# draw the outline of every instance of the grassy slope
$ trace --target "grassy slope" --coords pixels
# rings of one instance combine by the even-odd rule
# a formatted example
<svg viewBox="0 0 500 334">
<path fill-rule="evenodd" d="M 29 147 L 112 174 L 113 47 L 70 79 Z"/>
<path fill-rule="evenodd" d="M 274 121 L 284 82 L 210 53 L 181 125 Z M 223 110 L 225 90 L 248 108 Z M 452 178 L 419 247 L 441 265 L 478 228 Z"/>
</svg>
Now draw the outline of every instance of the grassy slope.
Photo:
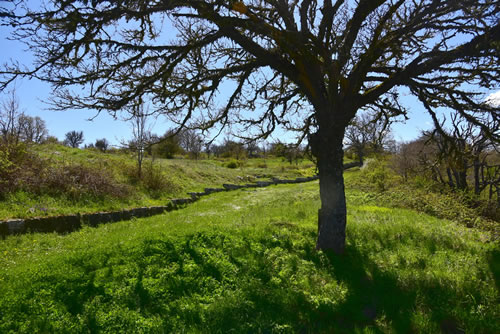
<svg viewBox="0 0 500 334">
<path fill-rule="evenodd" d="M 171 198 L 186 197 L 186 192 L 200 191 L 207 187 L 220 187 L 224 183 L 245 183 L 255 180 L 254 176 L 272 176 L 284 178 L 293 178 L 306 175 L 312 175 L 314 171 L 313 164 L 309 161 L 302 161 L 297 165 L 286 162 L 279 158 L 265 159 L 254 159 L 241 161 L 242 166 L 235 169 L 226 168 L 227 160 L 201 160 L 175 159 L 171 160 L 161 159 L 156 159 L 153 165 L 154 178 L 145 177 L 153 187 L 161 180 L 167 184 L 159 191 L 151 191 L 145 183 L 135 180 L 136 161 L 133 154 L 117 153 L 113 154 L 109 153 L 105 154 L 95 150 L 87 150 L 75 149 L 59 145 L 50 144 L 35 146 L 30 148 L 53 166 L 79 165 L 106 172 L 119 184 L 131 187 L 130 195 L 120 199 L 112 196 L 96 197 L 83 196 L 76 198 L 69 198 L 65 193 L 61 192 L 54 194 L 35 194 L 21 191 L 8 195 L 5 199 L 0 201 L 0 219 L 17 218 L 52 215 L 116 210 L 127 208 L 146 206 L 163 205 Z M 148 174 L 152 162 L 147 158 L 144 162 L 144 173 Z"/>
<path fill-rule="evenodd" d="M 498 293 L 500 251 L 495 244 L 483 242 L 488 238 L 485 233 L 409 210 L 379 207 L 362 191 L 350 188 L 351 179 L 359 176 L 355 173 L 347 173 L 348 223 L 348 244 L 345 257 L 331 256 L 314 251 L 315 223 L 319 203 L 317 182 L 297 185 L 287 185 L 212 195 L 182 210 L 155 217 L 84 229 L 66 236 L 39 234 L 11 237 L 0 243 L 0 332 L 81 332 L 94 331 L 111 332 L 300 332 L 436 332 L 460 328 L 469 333 L 496 333 L 500 327 Z"/>
</svg>

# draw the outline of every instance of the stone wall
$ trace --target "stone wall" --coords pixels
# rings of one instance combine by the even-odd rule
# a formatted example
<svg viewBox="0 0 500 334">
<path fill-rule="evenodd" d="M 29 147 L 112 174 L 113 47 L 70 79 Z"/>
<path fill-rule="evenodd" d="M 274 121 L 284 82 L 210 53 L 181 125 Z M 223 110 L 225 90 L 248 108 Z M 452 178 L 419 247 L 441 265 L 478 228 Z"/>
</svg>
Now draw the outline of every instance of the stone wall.
<svg viewBox="0 0 500 334">
<path fill-rule="evenodd" d="M 84 225 L 95 227 L 102 224 L 152 216 L 181 208 L 199 199 L 200 197 L 219 192 L 236 190 L 246 188 L 266 187 L 271 185 L 284 184 L 291 184 L 307 182 L 317 180 L 319 176 L 304 177 L 288 180 L 282 180 L 274 177 L 271 181 L 258 181 L 254 183 L 242 185 L 230 184 L 223 184 L 222 188 L 205 188 L 203 192 L 189 192 L 190 198 L 171 199 L 169 203 L 164 206 L 146 207 L 137 208 L 111 212 L 102 212 L 61 216 L 29 218 L 23 219 L 13 219 L 4 221 L 0 221 L 0 235 L 4 240 L 7 235 L 23 234 L 26 233 L 43 232 L 48 233 L 52 232 L 63 233 L 68 233 L 79 229 Z"/>
</svg>

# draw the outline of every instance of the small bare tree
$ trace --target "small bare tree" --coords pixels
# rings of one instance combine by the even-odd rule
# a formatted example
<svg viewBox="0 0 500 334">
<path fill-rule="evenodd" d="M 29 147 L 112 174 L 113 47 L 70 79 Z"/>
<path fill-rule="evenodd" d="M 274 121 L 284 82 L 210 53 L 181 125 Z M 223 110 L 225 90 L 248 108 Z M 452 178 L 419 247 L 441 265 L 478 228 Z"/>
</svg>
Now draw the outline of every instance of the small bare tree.
<svg viewBox="0 0 500 334">
<path fill-rule="evenodd" d="M 179 142 L 181 147 L 194 159 L 198 159 L 202 150 L 204 141 L 202 136 L 194 130 L 190 129 L 184 129 L 178 133 Z"/>
<path fill-rule="evenodd" d="M 249 141 L 248 143 L 247 141 L 245 148 L 248 153 L 248 155 L 250 158 L 254 158 L 258 156 L 260 149 L 260 148 L 257 142 L 255 141 Z"/>
<path fill-rule="evenodd" d="M 472 123 L 468 122 L 457 112 L 451 114 L 450 125 L 450 129 L 436 128 L 432 131 L 426 133 L 430 143 L 436 146 L 437 150 L 436 158 L 445 170 L 448 179 L 447 183 L 452 187 L 464 190 L 468 188 L 468 182 L 469 170 L 473 168 L 473 177 L 474 191 L 478 196 L 485 188 L 488 184 L 482 181 L 484 178 L 484 169 L 488 166 L 487 159 L 489 154 L 499 150 L 498 142 L 492 140 L 484 129 L 477 126 Z M 499 134 L 499 119 L 492 117 L 481 122 L 488 127 L 490 132 Z"/>
<path fill-rule="evenodd" d="M 151 144 L 151 126 L 148 121 L 150 115 L 147 108 L 145 110 L 144 104 L 140 101 L 129 108 L 130 116 L 129 120 L 132 126 L 132 139 L 126 145 L 128 148 L 136 153 L 136 157 L 138 170 L 138 178 L 142 180 L 142 167 L 145 154 L 147 149 Z"/>
<path fill-rule="evenodd" d="M 48 135 L 48 131 L 44 120 L 37 116 L 34 117 L 27 115 L 21 110 L 19 100 L 17 96 L 15 88 L 13 88 L 9 93 L 7 98 L 0 106 L 0 134 L 4 143 L 18 143 L 19 141 L 40 143 L 44 141 Z"/>
<path fill-rule="evenodd" d="M 20 141 L 21 133 L 21 129 L 19 125 L 19 121 L 23 114 L 21 110 L 19 100 L 17 96 L 15 87 L 9 91 L 7 99 L 4 100 L 0 106 L 0 133 L 2 140 L 5 145 L 16 144 Z"/>
<path fill-rule="evenodd" d="M 77 148 L 83 143 L 84 139 L 83 131 L 78 131 L 72 130 L 74 131 L 67 132 L 65 135 L 65 139 L 64 143 L 69 146 L 73 148 Z"/>
</svg>

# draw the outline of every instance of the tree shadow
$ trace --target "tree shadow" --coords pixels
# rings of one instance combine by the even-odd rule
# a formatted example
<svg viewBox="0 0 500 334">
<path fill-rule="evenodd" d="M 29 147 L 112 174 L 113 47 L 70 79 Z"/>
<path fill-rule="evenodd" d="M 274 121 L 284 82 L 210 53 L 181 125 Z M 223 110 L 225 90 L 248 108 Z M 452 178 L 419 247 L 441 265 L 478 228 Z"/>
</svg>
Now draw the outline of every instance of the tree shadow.
<svg viewBox="0 0 500 334">
<path fill-rule="evenodd" d="M 328 254 L 330 273 L 340 282 L 344 283 L 348 289 L 348 296 L 344 303 L 339 306 L 337 310 L 333 311 L 333 318 L 336 323 L 334 326 L 346 332 L 351 332 L 356 328 L 371 327 L 377 318 L 382 316 L 390 322 L 394 331 L 398 333 L 408 333 L 413 331 L 411 325 L 411 314 L 415 306 L 416 294 L 413 290 L 407 291 L 400 288 L 396 277 L 382 270 L 374 263 L 361 253 L 356 247 L 351 245 L 346 247 L 345 255 Z"/>
<path fill-rule="evenodd" d="M 500 249 L 497 247 L 490 252 L 488 256 L 488 261 L 489 267 L 493 275 L 494 280 L 498 291 L 500 291 Z"/>
<path fill-rule="evenodd" d="M 418 331 L 419 327 L 414 322 L 416 309 L 423 307 L 428 319 L 434 323 L 431 327 L 440 328 L 443 333 L 464 333 L 451 311 L 452 300 L 454 291 L 436 281 L 428 282 L 415 281 L 415 286 L 402 286 L 396 274 L 380 266 L 371 259 L 354 245 L 349 244 L 344 255 L 306 251 L 303 259 L 315 263 L 316 267 L 325 270 L 338 284 L 347 288 L 347 297 L 340 303 L 333 307 L 329 305 L 315 305 L 308 302 L 303 293 L 291 290 L 285 291 L 267 287 L 275 272 L 264 257 L 259 259 L 265 272 L 259 275 L 260 284 L 249 285 L 245 292 L 243 299 L 251 301 L 260 312 L 255 315 L 263 326 L 261 330 L 273 332 L 273 324 L 289 324 L 294 332 L 319 333 L 335 332 L 350 333 L 369 329 L 372 333 L 384 332 L 409 333 Z M 439 298 L 439 302 L 434 303 L 433 297 Z M 265 247 L 274 247 L 269 244 Z M 232 324 L 238 326 L 236 321 Z"/>
<path fill-rule="evenodd" d="M 298 246 L 291 241 L 297 241 L 299 235 L 304 240 L 313 240 L 316 231 L 305 232 L 293 227 L 293 233 L 280 235 L 274 230 L 268 234 L 274 237 L 236 236 L 214 232 L 203 232 L 185 236 L 182 240 L 164 239 L 147 240 L 130 258 L 118 260 L 105 256 L 90 266 L 85 257 L 71 263 L 76 272 L 87 274 L 67 280 L 55 290 L 55 296 L 72 317 L 84 319 L 88 330 L 97 331 L 110 325 L 97 320 L 97 315 L 102 311 L 121 310 L 115 321 L 125 330 L 132 330 L 131 315 L 161 322 L 162 331 L 241 332 L 350 333 L 368 330 L 374 333 L 390 332 L 409 333 L 421 330 L 414 323 L 414 312 L 424 306 L 427 318 L 434 322 L 433 328 L 440 328 L 443 333 L 463 333 L 447 307 L 452 301 L 454 291 L 438 282 L 415 282 L 415 286 L 402 286 L 400 278 L 394 272 L 375 263 L 368 253 L 354 243 L 348 244 L 344 255 L 316 252 L 311 241 Z M 320 274 L 321 278 L 341 286 L 347 293 L 336 303 L 311 302 L 310 293 L 321 293 L 321 283 L 313 282 L 313 287 L 295 284 L 296 274 L 304 263 Z M 500 250 L 490 252 L 489 264 L 498 288 Z M 278 262 L 290 270 L 276 283 L 282 269 L 276 267 Z M 433 296 L 439 297 L 440 301 L 434 304 Z M 124 291 L 116 300 L 116 291 Z M 54 277 L 54 284 L 63 277 Z M 84 307 L 94 303 L 95 308 Z M 100 272 L 98 280 L 94 271 Z M 271 251 L 276 250 L 275 259 Z M 111 287 L 116 290 L 110 295 Z"/>
</svg>

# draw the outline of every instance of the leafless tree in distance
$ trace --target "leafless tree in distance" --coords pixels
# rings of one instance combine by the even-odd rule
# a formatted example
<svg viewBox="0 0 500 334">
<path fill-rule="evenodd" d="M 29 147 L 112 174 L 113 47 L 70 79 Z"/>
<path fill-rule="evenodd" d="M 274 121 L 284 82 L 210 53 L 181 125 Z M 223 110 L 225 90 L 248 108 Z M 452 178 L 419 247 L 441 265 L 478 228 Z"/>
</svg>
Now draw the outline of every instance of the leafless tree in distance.
<svg viewBox="0 0 500 334">
<path fill-rule="evenodd" d="M 77 131 L 73 130 L 73 131 L 68 132 L 65 134 L 65 138 L 64 143 L 69 146 L 73 148 L 77 148 L 83 143 L 84 139 L 83 131 Z"/>
</svg>

